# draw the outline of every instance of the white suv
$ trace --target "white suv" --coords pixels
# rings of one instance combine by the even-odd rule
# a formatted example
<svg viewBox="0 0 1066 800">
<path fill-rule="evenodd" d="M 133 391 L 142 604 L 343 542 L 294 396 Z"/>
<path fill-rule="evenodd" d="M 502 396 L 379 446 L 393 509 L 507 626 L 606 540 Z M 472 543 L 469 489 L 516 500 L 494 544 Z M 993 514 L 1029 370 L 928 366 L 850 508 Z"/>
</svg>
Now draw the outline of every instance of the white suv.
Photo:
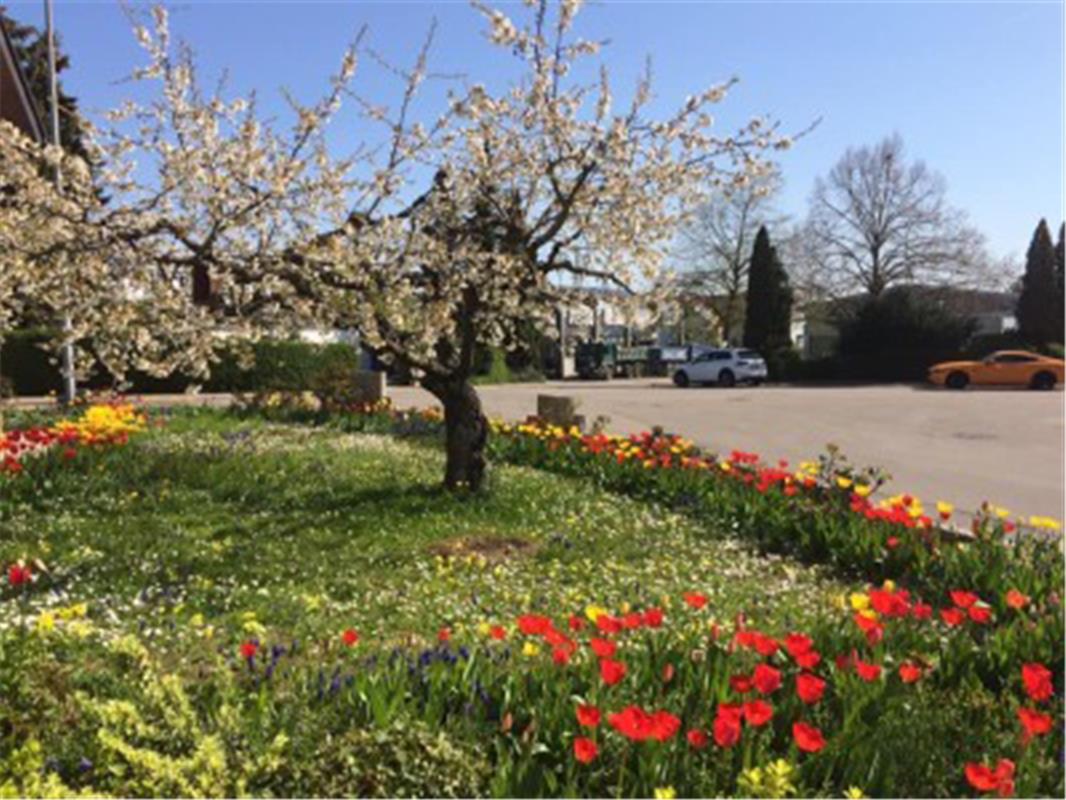
<svg viewBox="0 0 1066 800">
<path fill-rule="evenodd" d="M 720 386 L 730 387 L 743 382 L 758 385 L 767 379 L 767 370 L 766 363 L 758 352 L 748 349 L 717 349 L 704 352 L 690 361 L 679 366 L 673 373 L 673 381 L 681 389 L 693 384 L 704 384 L 713 383 Z"/>
</svg>

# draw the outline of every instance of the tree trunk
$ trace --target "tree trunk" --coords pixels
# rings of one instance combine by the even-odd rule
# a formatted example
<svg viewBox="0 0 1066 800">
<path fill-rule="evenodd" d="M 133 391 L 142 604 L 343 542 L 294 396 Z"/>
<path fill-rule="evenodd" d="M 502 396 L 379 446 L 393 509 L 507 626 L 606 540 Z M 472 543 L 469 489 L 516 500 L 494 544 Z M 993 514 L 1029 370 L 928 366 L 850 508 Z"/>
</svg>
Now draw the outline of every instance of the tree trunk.
<svg viewBox="0 0 1066 800">
<path fill-rule="evenodd" d="M 456 379 L 445 383 L 424 382 L 424 386 L 440 400 L 444 407 L 446 438 L 446 465 L 444 486 L 451 491 L 462 489 L 477 492 L 482 486 L 486 463 L 484 453 L 488 432 L 488 422 L 475 389 L 466 379 Z"/>
</svg>

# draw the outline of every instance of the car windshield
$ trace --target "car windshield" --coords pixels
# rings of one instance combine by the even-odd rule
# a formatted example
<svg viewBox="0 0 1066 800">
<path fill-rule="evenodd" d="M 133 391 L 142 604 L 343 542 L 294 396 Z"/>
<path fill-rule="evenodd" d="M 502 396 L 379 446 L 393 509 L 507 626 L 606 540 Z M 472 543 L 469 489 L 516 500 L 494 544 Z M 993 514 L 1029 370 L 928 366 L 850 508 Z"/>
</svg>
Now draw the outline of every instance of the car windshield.
<svg viewBox="0 0 1066 800">
<path fill-rule="evenodd" d="M 739 359 L 753 360 L 762 359 L 761 355 L 756 351 L 752 350 L 740 350 L 736 352 Z"/>
</svg>

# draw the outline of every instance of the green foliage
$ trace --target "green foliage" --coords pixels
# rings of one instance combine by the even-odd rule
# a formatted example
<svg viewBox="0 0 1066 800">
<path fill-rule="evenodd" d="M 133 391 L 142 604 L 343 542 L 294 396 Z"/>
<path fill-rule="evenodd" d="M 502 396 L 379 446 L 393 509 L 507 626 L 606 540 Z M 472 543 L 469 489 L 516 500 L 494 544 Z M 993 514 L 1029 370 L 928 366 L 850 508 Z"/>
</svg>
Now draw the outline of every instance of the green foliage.
<svg viewBox="0 0 1066 800">
<path fill-rule="evenodd" d="M 1066 334 L 1066 289 L 1066 222 L 1060 226 L 1058 239 L 1055 249 L 1055 276 L 1057 304 L 1056 316 L 1060 357 L 1062 349 L 1062 341 Z"/>
<path fill-rule="evenodd" d="M 972 322 L 948 312 L 934 301 L 907 287 L 889 288 L 881 296 L 868 298 L 860 307 L 842 320 L 839 350 L 839 376 L 851 379 L 878 380 L 923 380 L 931 364 L 957 357 L 972 332 Z"/>
<path fill-rule="evenodd" d="M 1063 335 L 1062 302 L 1062 288 L 1056 274 L 1057 256 L 1046 221 L 1041 218 L 1027 252 L 1026 265 L 1016 311 L 1020 333 L 1025 340 L 1042 344 L 1061 340 Z"/>
<path fill-rule="evenodd" d="M 772 247 L 766 227 L 761 226 L 756 237 L 749 267 L 743 342 L 744 346 L 767 352 L 789 347 L 792 300 L 792 294 L 787 275 L 780 261 L 776 249 Z"/>
<path fill-rule="evenodd" d="M 658 787 L 673 786 L 679 796 L 839 796 L 852 785 L 872 796 L 965 795 L 964 762 L 1009 757 L 1018 763 L 1017 795 L 1061 795 L 1061 689 L 1042 707 L 1056 719 L 1054 731 L 1023 746 L 1018 738 L 1019 663 L 1038 660 L 1062 674 L 1061 559 L 1034 536 L 1006 548 L 1001 525 L 967 546 L 943 543 L 932 558 L 909 540 L 890 552 L 884 542 L 896 529 L 849 512 L 846 492 L 831 485 L 796 499 L 699 470 L 649 469 L 580 451 L 575 440 L 494 435 L 495 469 L 490 492 L 472 501 L 436 489 L 441 454 L 431 446 L 351 430 L 440 432 L 434 416 L 379 412 L 316 420 L 321 427 L 303 428 L 212 412 L 181 412 L 124 447 L 85 452 L 76 461 L 35 464 L 15 480 L 0 481 L 0 565 L 21 558 L 43 562 L 31 586 L 0 589 L 0 793 L 18 796 L 651 796 Z M 774 717 L 763 729 L 746 727 L 741 747 L 693 751 L 682 736 L 692 726 L 709 731 L 717 703 L 735 700 L 728 679 L 762 661 L 730 635 L 740 613 L 749 629 L 807 632 L 817 644 L 828 689 L 815 708 L 800 702 L 793 685 L 799 670 L 782 650 L 766 660 L 781 670 L 785 684 L 772 697 Z M 884 640 L 871 644 L 852 621 L 846 593 L 889 577 L 938 607 L 950 604 L 948 589 L 970 588 L 989 604 L 995 623 L 948 628 L 936 620 L 886 619 Z M 665 612 L 664 627 L 622 631 L 615 637 L 628 675 L 614 688 L 603 685 L 589 643 L 588 605 L 618 613 L 657 606 Z M 685 727 L 669 742 L 628 743 L 605 723 L 593 733 L 575 726 L 574 705 L 592 702 L 608 714 L 631 702 L 679 715 Z M 566 630 L 580 645 L 568 666 L 555 664 L 550 646 L 515 629 L 515 616 L 533 611 L 584 620 L 585 631 Z M 834 657 L 854 651 L 884 666 L 883 678 L 869 684 L 832 666 Z M 800 754 L 792 743 L 791 723 L 802 718 L 824 730 L 829 743 L 819 754 Z M 876 483 L 876 472 L 851 468 L 834 453 L 822 472 Z M 602 751 L 592 765 L 573 759 L 573 738 L 592 735 Z M 921 682 L 904 685 L 895 672 L 904 659 L 927 665 Z M 678 599 L 694 588 L 707 594 L 709 606 L 696 612 Z M 1003 603 L 1007 586 L 1033 598 L 1023 611 Z M 490 623 L 507 627 L 503 642 L 486 635 Z M 358 628 L 359 644 L 344 645 L 340 632 Z M 254 640 L 259 647 L 249 660 L 237 648 Z"/>
<path fill-rule="evenodd" d="M 476 385 L 486 385 L 536 381 L 543 380 L 543 374 L 536 369 L 530 362 L 520 366 L 512 366 L 510 357 L 497 347 L 484 350 L 484 356 L 476 374 L 471 382 Z"/>
<path fill-rule="evenodd" d="M 52 363 L 54 356 L 42 347 L 50 340 L 50 332 L 43 328 L 27 328 L 6 333 L 0 345 L 0 374 L 10 387 L 10 393 L 14 395 L 46 395 L 59 392 L 62 386 L 62 378 L 58 364 Z"/>
<path fill-rule="evenodd" d="M 487 792 L 491 770 L 486 751 L 472 742 L 458 740 L 418 719 L 400 718 L 383 727 L 358 727 L 322 738 L 309 758 L 293 763 L 294 795 L 309 793 L 334 797 L 389 797 L 410 798 L 425 797 L 456 798 L 484 796 Z"/>
<path fill-rule="evenodd" d="M 797 380 L 803 367 L 803 361 L 799 352 L 791 347 L 783 347 L 762 352 L 767 365 L 768 377 L 770 381 L 784 381 Z"/>
<path fill-rule="evenodd" d="M 252 365 L 244 369 L 237 354 L 228 354 L 212 370 L 212 375 L 204 387 L 212 391 L 261 391 L 265 390 L 288 391 L 314 390 L 317 381 L 322 379 L 325 373 L 336 375 L 338 371 L 355 371 L 359 365 L 359 352 L 349 345 L 340 343 L 321 345 L 297 341 L 262 340 L 252 346 Z"/>
<path fill-rule="evenodd" d="M 306 391 L 321 388 L 324 382 L 336 381 L 338 374 L 354 372 L 359 366 L 359 352 L 349 345 L 340 343 L 322 345 L 296 341 L 261 340 L 252 345 L 246 358 L 227 350 L 213 367 L 204 387 L 207 391 L 228 392 L 281 391 Z M 49 331 L 41 328 L 32 328 L 7 333 L 0 352 L 0 371 L 10 382 L 16 396 L 46 395 L 60 390 L 62 382 L 60 369 L 52 354 L 42 348 L 49 338 Z M 128 377 L 131 393 L 181 393 L 192 383 L 204 383 L 181 375 L 157 378 L 133 371 Z M 80 387 L 95 390 L 111 388 L 115 381 L 98 366 Z"/>
<path fill-rule="evenodd" d="M 51 107 L 51 88 L 47 38 L 39 29 L 31 25 L 20 24 L 9 16 L 4 6 L 0 4 L 0 22 L 4 27 L 13 46 L 14 54 L 27 81 L 30 95 L 39 119 L 45 131 L 50 131 Z M 58 93 L 60 140 L 64 148 L 87 161 L 91 161 L 84 139 L 83 122 L 79 114 L 77 99 L 63 91 L 61 82 Z M 61 39 L 56 35 L 56 73 L 62 73 L 70 67 L 69 56 L 64 52 Z"/>
</svg>

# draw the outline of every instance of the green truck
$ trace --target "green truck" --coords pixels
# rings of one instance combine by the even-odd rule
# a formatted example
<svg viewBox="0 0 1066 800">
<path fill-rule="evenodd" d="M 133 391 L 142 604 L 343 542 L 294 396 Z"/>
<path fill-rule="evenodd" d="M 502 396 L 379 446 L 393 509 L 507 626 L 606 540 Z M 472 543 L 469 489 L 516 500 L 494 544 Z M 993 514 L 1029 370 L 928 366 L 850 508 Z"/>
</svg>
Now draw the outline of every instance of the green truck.
<svg viewBox="0 0 1066 800">
<path fill-rule="evenodd" d="M 611 342 L 585 342 L 577 345 L 575 353 L 575 367 L 578 377 L 587 380 L 606 380 L 616 377 L 638 377 L 667 374 L 671 365 L 689 360 L 691 348 L 687 346 L 673 347 L 650 346 L 646 345 L 626 346 Z"/>
</svg>

